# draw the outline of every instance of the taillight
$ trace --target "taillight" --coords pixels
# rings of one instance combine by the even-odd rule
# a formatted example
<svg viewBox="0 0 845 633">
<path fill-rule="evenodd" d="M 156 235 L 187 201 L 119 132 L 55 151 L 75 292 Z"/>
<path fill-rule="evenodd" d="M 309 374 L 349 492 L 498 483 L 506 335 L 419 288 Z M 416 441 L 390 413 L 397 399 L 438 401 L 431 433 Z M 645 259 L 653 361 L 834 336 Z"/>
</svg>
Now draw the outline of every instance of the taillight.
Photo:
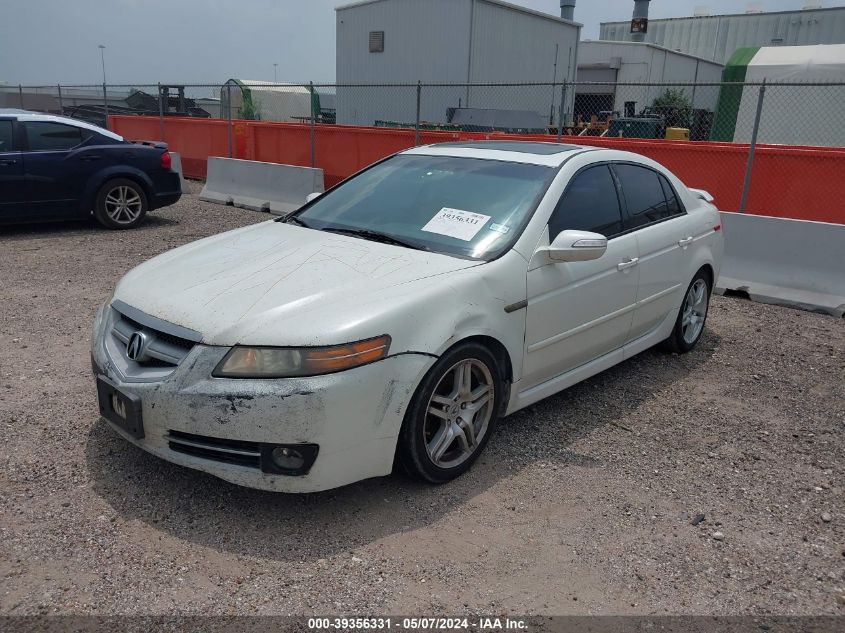
<svg viewBox="0 0 845 633">
<path fill-rule="evenodd" d="M 161 154 L 160 159 L 161 167 L 166 170 L 170 170 L 172 162 L 171 155 L 168 150 Z"/>
</svg>

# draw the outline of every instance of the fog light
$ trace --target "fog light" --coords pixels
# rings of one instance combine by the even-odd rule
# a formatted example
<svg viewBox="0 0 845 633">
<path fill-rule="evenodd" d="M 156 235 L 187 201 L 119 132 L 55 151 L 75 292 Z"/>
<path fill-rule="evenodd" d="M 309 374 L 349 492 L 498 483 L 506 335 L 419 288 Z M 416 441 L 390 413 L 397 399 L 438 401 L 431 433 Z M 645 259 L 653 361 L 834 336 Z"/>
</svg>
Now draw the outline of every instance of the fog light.
<svg viewBox="0 0 845 633">
<path fill-rule="evenodd" d="M 308 473 L 315 461 L 320 447 L 315 444 L 297 444 L 291 445 L 263 444 L 261 450 L 261 468 L 264 473 L 280 474 L 292 476 L 300 476 Z"/>
<path fill-rule="evenodd" d="M 301 469 L 305 462 L 305 458 L 300 452 L 295 449 L 287 447 L 276 447 L 271 454 L 274 463 L 280 468 L 286 470 L 297 470 Z"/>
</svg>

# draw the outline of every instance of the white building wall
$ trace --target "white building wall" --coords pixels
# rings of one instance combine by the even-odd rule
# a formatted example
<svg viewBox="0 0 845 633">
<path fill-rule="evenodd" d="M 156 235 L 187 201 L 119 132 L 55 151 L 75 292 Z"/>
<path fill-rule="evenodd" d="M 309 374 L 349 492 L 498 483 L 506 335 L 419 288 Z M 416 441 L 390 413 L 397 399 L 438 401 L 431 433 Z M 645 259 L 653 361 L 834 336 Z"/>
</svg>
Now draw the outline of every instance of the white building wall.
<svg viewBox="0 0 845 633">
<path fill-rule="evenodd" d="M 605 64 L 619 67 L 616 74 L 617 87 L 601 90 L 597 87 L 583 87 L 584 92 L 599 93 L 615 93 L 614 111 L 624 112 L 625 101 L 635 101 L 637 112 L 652 103 L 668 87 L 662 86 L 643 86 L 623 84 L 644 84 L 677 83 L 686 84 L 720 82 L 723 65 L 682 54 L 649 44 L 599 41 L 586 41 L 581 43 L 579 50 L 579 66 L 584 68 L 584 80 L 589 81 L 589 75 L 595 75 L 595 68 Z M 698 87 L 694 89 L 690 86 L 684 88 L 696 108 L 714 110 L 718 99 L 718 87 Z"/>
<path fill-rule="evenodd" d="M 416 118 L 416 87 L 398 88 L 340 87 L 344 84 L 380 84 L 429 82 L 446 83 L 466 82 L 469 53 L 470 0 L 378 0 L 371 3 L 338 8 L 336 12 L 337 62 L 337 124 L 373 125 L 375 120 L 390 120 L 402 122 L 414 122 Z M 445 110 L 444 100 L 451 100 L 451 95 L 427 95 L 422 105 L 422 119 L 428 119 Z M 385 31 L 384 53 L 369 53 L 369 35 L 370 31 Z"/>
<path fill-rule="evenodd" d="M 472 15 L 472 51 L 470 73 L 470 83 L 500 83 L 533 82 L 574 81 L 576 73 L 576 58 L 578 53 L 580 26 L 551 16 L 543 15 L 480 0 L 476 0 Z M 554 103 L 554 119 L 556 123 L 561 100 L 561 89 L 554 90 L 549 86 L 515 87 L 477 87 L 470 90 L 469 107 L 479 108 L 510 109 L 536 112 L 548 119 Z M 570 92 L 564 112 L 571 112 L 572 93 Z M 554 65 L 557 44 L 557 73 Z"/>
<path fill-rule="evenodd" d="M 337 120 L 338 124 L 371 125 L 378 119 L 414 123 L 416 115 L 416 87 L 395 88 L 346 87 L 342 84 L 404 83 L 479 83 L 552 82 L 554 78 L 555 44 L 559 46 L 557 80 L 574 79 L 580 25 L 519 7 L 489 0 L 377 0 L 337 8 Z M 423 89 L 421 104 L 421 120 L 444 123 L 448 107 L 472 107 L 535 111 L 548 118 L 553 97 L 551 88 L 497 87 L 475 88 L 439 86 Z M 369 53 L 369 35 L 371 31 L 385 31 L 385 52 Z M 560 90 L 554 96 L 556 108 L 560 106 Z"/>
</svg>

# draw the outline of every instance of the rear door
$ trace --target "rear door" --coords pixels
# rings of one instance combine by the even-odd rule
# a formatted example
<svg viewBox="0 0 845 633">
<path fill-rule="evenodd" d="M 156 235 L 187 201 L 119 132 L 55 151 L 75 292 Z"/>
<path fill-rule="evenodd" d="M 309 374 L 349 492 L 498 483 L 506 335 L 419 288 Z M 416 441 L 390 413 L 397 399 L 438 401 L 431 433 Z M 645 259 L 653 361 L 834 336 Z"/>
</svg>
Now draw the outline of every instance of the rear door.
<svg viewBox="0 0 845 633">
<path fill-rule="evenodd" d="M 15 120 L 8 118 L 0 118 L 0 221 L 14 220 L 18 219 L 25 214 L 26 196 L 26 191 L 22 156 L 15 138 Z"/>
<path fill-rule="evenodd" d="M 636 305 L 631 332 L 632 341 L 647 334 L 659 326 L 678 304 L 679 293 L 683 292 L 689 280 L 683 278 L 688 268 L 687 259 L 694 233 L 691 226 L 691 220 L 683 208 L 673 188 L 665 177 L 649 167 L 626 163 L 616 163 L 611 166 L 621 188 L 625 211 L 625 230 L 636 236 L 639 253 L 639 280 Z"/>
<path fill-rule="evenodd" d="M 52 121 L 22 121 L 25 142 L 24 167 L 27 185 L 28 215 L 33 220 L 69 218 L 82 216 L 81 201 L 89 177 L 97 170 L 102 159 L 102 150 L 95 148 L 89 150 L 82 147 L 91 134 L 88 130 L 64 123 Z"/>
</svg>

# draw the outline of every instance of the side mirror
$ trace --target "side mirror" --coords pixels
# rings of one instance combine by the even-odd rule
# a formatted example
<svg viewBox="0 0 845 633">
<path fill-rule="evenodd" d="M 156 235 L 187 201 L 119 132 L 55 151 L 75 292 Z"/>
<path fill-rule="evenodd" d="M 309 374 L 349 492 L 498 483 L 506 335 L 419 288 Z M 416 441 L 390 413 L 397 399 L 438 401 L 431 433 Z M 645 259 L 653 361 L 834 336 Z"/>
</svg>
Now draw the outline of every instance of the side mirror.
<svg viewBox="0 0 845 633">
<path fill-rule="evenodd" d="M 591 232 L 576 230 L 566 230 L 559 233 L 547 250 L 548 257 L 554 262 L 572 262 L 596 260 L 603 256 L 607 248 L 607 239 L 603 235 Z"/>
<path fill-rule="evenodd" d="M 312 201 L 318 197 L 322 195 L 322 192 L 312 192 L 306 196 L 306 203 L 308 203 Z"/>
</svg>

